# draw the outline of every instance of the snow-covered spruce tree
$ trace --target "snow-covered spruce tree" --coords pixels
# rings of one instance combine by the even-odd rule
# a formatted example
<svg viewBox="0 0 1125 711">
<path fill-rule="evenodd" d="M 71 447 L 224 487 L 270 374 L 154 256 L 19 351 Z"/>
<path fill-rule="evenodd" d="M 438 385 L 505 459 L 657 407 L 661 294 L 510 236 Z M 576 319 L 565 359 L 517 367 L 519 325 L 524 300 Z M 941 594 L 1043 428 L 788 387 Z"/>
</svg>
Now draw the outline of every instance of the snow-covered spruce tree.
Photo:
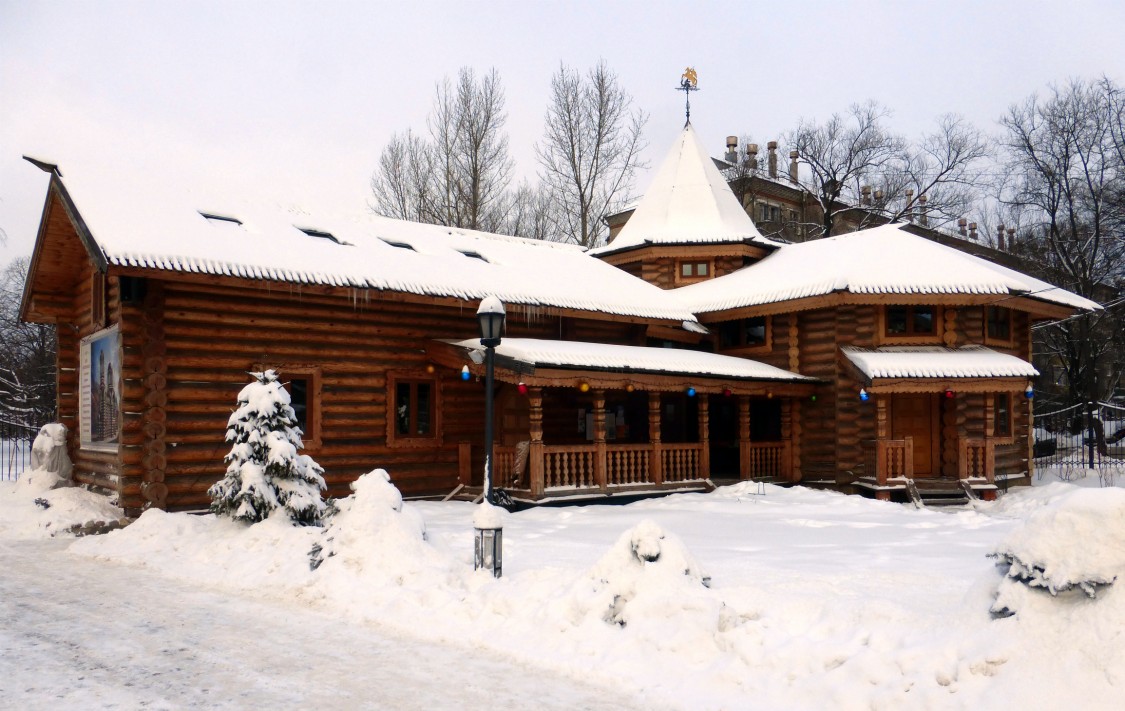
<svg viewBox="0 0 1125 711">
<path fill-rule="evenodd" d="M 243 388 L 238 397 L 238 407 L 228 420 L 226 441 L 234 443 L 224 461 L 228 466 L 225 477 L 209 489 L 212 512 L 252 523 L 264 520 L 276 509 L 283 508 L 294 523 L 305 525 L 318 524 L 326 510 L 320 491 L 325 487 L 322 468 L 308 455 L 297 455 L 297 449 L 303 446 L 289 395 L 272 369 L 259 373 L 249 373 L 257 380 Z"/>
</svg>

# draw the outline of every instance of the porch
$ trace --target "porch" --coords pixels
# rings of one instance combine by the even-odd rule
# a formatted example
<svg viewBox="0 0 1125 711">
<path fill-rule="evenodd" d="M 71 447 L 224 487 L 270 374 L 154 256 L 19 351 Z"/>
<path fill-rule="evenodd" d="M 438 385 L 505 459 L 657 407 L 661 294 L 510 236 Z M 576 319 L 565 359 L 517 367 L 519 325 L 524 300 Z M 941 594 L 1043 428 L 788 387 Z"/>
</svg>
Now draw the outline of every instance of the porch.
<svg viewBox="0 0 1125 711">
<path fill-rule="evenodd" d="M 710 490 L 712 473 L 727 478 L 791 481 L 795 479 L 792 445 L 793 399 L 810 395 L 818 381 L 747 360 L 701 352 L 670 349 L 538 341 L 529 346 L 527 339 L 506 339 L 497 351 L 493 485 L 515 500 L 536 503 L 559 499 Z M 477 442 L 458 443 L 459 481 L 465 492 L 474 493 L 481 487 L 484 464 L 483 447 Z M 434 347 L 429 354 L 441 362 L 476 372 L 475 362 L 467 353 L 474 344 L 465 342 Z M 591 360 L 590 350 L 597 351 L 596 364 L 557 363 L 572 351 L 585 351 L 578 360 Z"/>
</svg>

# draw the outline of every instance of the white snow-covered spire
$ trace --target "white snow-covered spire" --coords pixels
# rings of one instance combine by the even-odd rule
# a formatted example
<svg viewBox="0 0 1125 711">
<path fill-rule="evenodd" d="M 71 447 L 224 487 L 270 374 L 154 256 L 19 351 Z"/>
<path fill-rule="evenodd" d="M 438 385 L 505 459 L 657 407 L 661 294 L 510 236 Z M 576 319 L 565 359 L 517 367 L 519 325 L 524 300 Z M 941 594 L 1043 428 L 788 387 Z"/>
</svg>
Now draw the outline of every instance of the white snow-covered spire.
<svg viewBox="0 0 1125 711">
<path fill-rule="evenodd" d="M 685 127 L 667 155 L 638 206 L 616 238 L 598 252 L 611 252 L 647 244 L 727 243 L 750 241 L 769 246 L 778 244 L 763 237 L 740 204 L 689 123 Z"/>
</svg>

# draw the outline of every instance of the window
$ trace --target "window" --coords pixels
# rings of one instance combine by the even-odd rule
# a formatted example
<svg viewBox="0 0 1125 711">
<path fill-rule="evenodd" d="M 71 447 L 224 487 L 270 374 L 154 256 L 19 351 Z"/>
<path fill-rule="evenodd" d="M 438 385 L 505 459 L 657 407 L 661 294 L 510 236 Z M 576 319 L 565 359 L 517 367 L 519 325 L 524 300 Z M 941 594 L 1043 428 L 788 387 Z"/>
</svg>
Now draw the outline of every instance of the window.
<svg viewBox="0 0 1125 711">
<path fill-rule="evenodd" d="M 487 259 L 479 253 L 474 251 L 460 251 L 464 256 L 482 261 L 486 263 L 490 263 Z"/>
<path fill-rule="evenodd" d="M 709 278 L 711 275 L 711 265 L 710 261 L 677 261 L 677 282 L 694 281 Z"/>
<path fill-rule="evenodd" d="M 317 366 L 297 364 L 257 363 L 252 368 L 257 371 L 272 369 L 278 372 L 280 381 L 290 396 L 290 404 L 294 412 L 301 435 L 302 441 L 306 449 L 318 449 L 322 444 L 320 411 L 321 389 L 321 369 Z"/>
<path fill-rule="evenodd" d="M 91 310 L 90 312 L 92 325 L 97 329 L 103 328 L 106 323 L 106 291 L 105 286 L 106 282 L 104 273 L 96 271 L 91 275 Z"/>
<path fill-rule="evenodd" d="M 886 306 L 884 313 L 884 334 L 889 337 L 932 336 L 937 335 L 937 309 L 932 306 Z"/>
<path fill-rule="evenodd" d="M 433 378 L 419 377 L 408 375 L 397 376 L 391 375 L 389 379 L 388 396 L 388 443 L 397 446 L 431 446 L 440 443 L 441 438 L 439 410 L 439 402 L 440 391 L 437 383 Z"/>
<path fill-rule="evenodd" d="M 986 306 L 985 311 L 986 333 L 986 341 L 995 341 L 1010 342 L 1012 338 L 1012 313 L 1010 309 L 994 306 Z"/>
<path fill-rule="evenodd" d="M 761 349 L 768 348 L 770 344 L 770 326 L 769 317 L 763 316 L 759 316 L 721 323 L 718 328 L 718 338 L 720 350 L 742 349 L 750 348 Z"/>
<path fill-rule="evenodd" d="M 997 437 L 1012 437 L 1012 423 L 1011 394 L 1005 393 L 999 393 L 994 395 L 993 402 L 993 411 L 994 415 L 992 436 Z"/>
</svg>

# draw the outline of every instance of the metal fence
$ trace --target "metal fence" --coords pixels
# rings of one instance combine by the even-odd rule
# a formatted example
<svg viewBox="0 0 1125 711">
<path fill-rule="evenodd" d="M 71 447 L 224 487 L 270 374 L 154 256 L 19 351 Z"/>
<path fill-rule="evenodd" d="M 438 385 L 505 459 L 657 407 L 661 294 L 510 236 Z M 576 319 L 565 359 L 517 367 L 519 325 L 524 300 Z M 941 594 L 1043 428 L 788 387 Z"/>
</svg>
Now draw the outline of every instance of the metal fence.
<svg viewBox="0 0 1125 711">
<path fill-rule="evenodd" d="M 1081 403 L 1068 407 L 1035 414 L 1033 433 L 1034 437 L 1033 454 L 1037 477 L 1052 476 L 1065 481 L 1081 478 L 1093 473 L 1099 477 L 1101 486 L 1112 486 L 1118 478 L 1125 478 L 1125 407 L 1105 402 Z"/>
<path fill-rule="evenodd" d="M 9 420 L 0 418 L 0 480 L 7 481 L 15 480 L 26 469 L 31 468 L 31 446 L 39 430 L 39 426 Z"/>
</svg>

